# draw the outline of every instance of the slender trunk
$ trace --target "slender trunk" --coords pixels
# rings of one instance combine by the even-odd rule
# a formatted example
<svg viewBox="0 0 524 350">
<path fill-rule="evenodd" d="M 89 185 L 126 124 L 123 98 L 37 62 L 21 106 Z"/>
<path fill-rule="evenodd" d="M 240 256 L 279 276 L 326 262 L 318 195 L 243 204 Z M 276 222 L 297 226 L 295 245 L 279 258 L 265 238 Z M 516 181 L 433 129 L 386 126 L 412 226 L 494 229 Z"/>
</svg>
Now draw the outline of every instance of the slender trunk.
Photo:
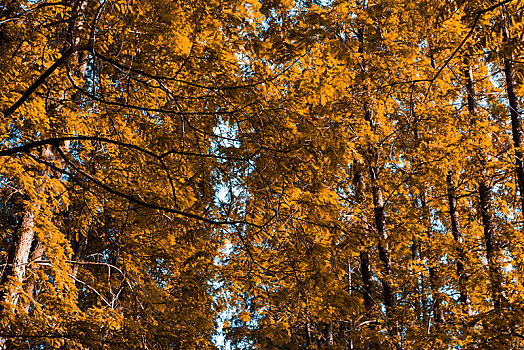
<svg viewBox="0 0 524 350">
<path fill-rule="evenodd" d="M 382 264 L 383 273 L 384 277 L 380 280 L 383 288 L 383 296 L 386 309 L 386 313 L 389 317 L 395 304 L 395 300 L 391 285 L 390 276 L 391 278 L 391 264 L 389 243 L 389 239 L 386 232 L 386 222 L 384 208 L 384 200 L 382 190 L 378 183 L 378 168 L 375 163 L 378 161 L 377 151 L 373 145 L 370 145 L 369 149 L 370 159 L 372 163 L 369 167 L 371 183 L 371 189 L 373 202 L 375 226 L 378 237 L 378 246 L 379 258 Z M 370 112 L 366 110 L 365 119 L 369 122 L 372 132 L 376 129 Z"/>
<path fill-rule="evenodd" d="M 488 263 L 491 293 L 495 310 L 500 310 L 502 303 L 502 274 L 498 260 L 499 250 L 497 246 L 492 214 L 491 205 L 492 200 L 491 197 L 492 190 L 488 184 L 487 167 L 487 163 L 486 156 L 481 148 L 479 152 L 479 156 L 481 171 L 481 177 L 478 190 L 480 203 L 480 210 L 484 231 L 484 237 L 486 249 L 486 255 Z M 465 60 L 465 70 L 466 84 L 468 99 L 468 109 L 472 117 L 475 118 L 477 114 L 477 105 L 472 70 L 468 57 L 466 55 Z"/>
<path fill-rule="evenodd" d="M 31 203 L 24 205 L 23 215 L 7 258 L 7 267 L 4 271 L 0 280 L 0 286 L 5 286 L 11 277 L 21 285 L 23 283 L 29 263 L 29 259 L 32 249 L 35 239 L 35 217 L 40 210 L 42 203 L 39 199 L 32 199 Z M 17 304 L 20 291 L 17 286 L 9 287 L 0 294 L 0 300 L 10 302 L 14 308 Z M 40 157 L 49 161 L 52 155 L 49 145 L 41 148 Z M 45 191 L 45 185 L 41 179 L 37 181 L 38 186 L 34 189 L 37 196 L 41 196 Z M 34 246 L 38 248 L 36 252 L 38 255 L 41 248 L 36 243 Z M 45 174 L 39 173 L 39 177 Z"/>
<path fill-rule="evenodd" d="M 515 168 L 517 177 L 518 189 L 519 187 L 522 215 L 524 215 L 524 178 L 523 155 L 523 150 L 522 148 L 524 144 L 522 122 L 520 115 L 518 102 L 516 92 L 516 85 L 515 80 L 514 65 L 511 52 L 508 56 L 503 58 L 504 71 L 506 86 L 506 91 L 508 99 L 510 112 L 512 131 L 513 142 L 515 150 Z M 510 38 L 506 27 L 503 32 L 504 36 L 504 41 L 508 41 Z"/>
<path fill-rule="evenodd" d="M 438 275 L 436 269 L 433 265 L 434 258 L 432 253 L 430 251 L 428 258 L 430 262 L 429 267 L 429 279 L 430 289 L 433 296 L 433 314 L 436 325 L 441 325 L 445 323 L 444 313 L 441 304 L 442 300 L 439 294 L 438 285 Z M 426 236 L 429 242 L 432 240 L 433 236 L 430 220 L 430 215 L 426 200 L 425 193 L 422 191 L 421 200 L 422 212 L 423 216 L 423 220 L 426 226 Z"/>
<path fill-rule="evenodd" d="M 74 250 L 74 261 L 78 261 L 77 262 L 81 261 L 84 257 L 87 250 L 87 245 L 89 238 L 89 232 L 87 232 L 85 236 L 81 233 L 79 233 L 78 241 L 76 246 Z M 78 263 L 74 263 L 72 267 L 72 270 L 71 275 L 75 278 L 76 278 L 78 274 L 78 270 L 80 266 Z M 76 286 L 80 287 L 80 285 L 78 281 Z"/>
<path fill-rule="evenodd" d="M 369 253 L 366 247 L 360 250 L 360 269 L 363 285 L 364 293 L 364 304 L 366 312 L 370 313 L 373 306 L 372 293 L 372 278 L 370 268 Z M 354 177 L 355 193 L 355 199 L 356 203 L 363 203 L 365 199 L 365 185 L 364 176 L 359 165 L 355 163 L 355 173 Z M 366 229 L 364 226 L 367 219 L 364 215 L 359 220 L 364 223 L 361 228 L 363 237 L 366 237 Z"/>
<path fill-rule="evenodd" d="M 30 261 L 33 262 L 37 261 L 41 258 L 44 253 L 44 247 L 41 241 L 35 238 L 33 244 L 32 251 L 30 255 Z M 35 288 L 36 281 L 34 277 L 28 276 L 26 291 L 26 295 L 33 295 Z M 23 306 L 26 313 L 29 309 L 31 303 L 25 302 Z M 28 274 L 34 274 L 38 266 L 32 268 Z"/>
<path fill-rule="evenodd" d="M 326 344 L 328 347 L 332 347 L 334 345 L 333 328 L 333 324 L 334 323 L 330 322 L 325 325 L 325 329 L 324 334 L 325 332 L 325 338 Z"/>
<path fill-rule="evenodd" d="M 385 205 L 382 190 L 378 183 L 378 167 L 372 163 L 369 168 L 370 170 L 371 187 L 373 202 L 375 227 L 378 237 L 378 242 L 377 246 L 380 260 L 382 264 L 382 274 L 381 283 L 383 291 L 383 298 L 386 311 L 386 316 L 389 320 L 388 323 L 390 323 L 388 332 L 394 340 L 397 349 L 402 349 L 400 333 L 398 325 L 394 319 L 396 302 L 391 282 L 391 277 L 392 273 L 389 240 L 386 230 L 386 222 L 384 206 Z M 377 151 L 370 145 L 370 158 L 374 163 L 377 159 Z M 373 131 L 374 126 L 369 113 L 367 113 L 367 118 L 370 123 Z"/>
<path fill-rule="evenodd" d="M 17 232 L 15 241 L 13 242 L 12 255 L 8 257 L 8 265 L 3 274 L 1 280 L 1 285 L 3 286 L 8 283 L 9 277 L 13 278 L 16 282 L 21 284 L 23 282 L 26 270 L 28 265 L 31 248 L 35 234 L 34 221 L 36 213 L 40 208 L 38 202 L 35 204 L 29 204 L 25 206 L 25 212 L 23 216 Z M 12 287 L 3 292 L 0 296 L 2 300 L 10 303 L 15 308 L 18 302 L 19 288 L 15 287 Z"/>
<path fill-rule="evenodd" d="M 4 307 L 8 305 L 11 310 L 15 310 L 19 300 L 19 298 L 29 264 L 29 259 L 32 245 L 35 238 L 35 217 L 41 209 L 41 200 L 37 200 L 32 203 L 27 203 L 24 207 L 23 215 L 17 230 L 7 258 L 7 265 L 0 279 L 0 286 L 3 287 L 0 293 L 0 301 L 8 303 L 7 305 L 0 304 L 0 312 L 4 312 Z M 9 338 L 0 337 L 0 349 L 6 349 L 11 347 Z M 40 183 L 35 193 L 39 194 L 44 191 L 44 186 Z M 10 278 L 15 283 L 14 285 L 10 284 Z"/>
<path fill-rule="evenodd" d="M 480 205 L 482 220 L 484 228 L 484 236 L 486 247 L 486 252 L 488 263 L 492 297 L 495 309 L 498 310 L 502 307 L 502 276 L 498 260 L 498 248 L 497 246 L 491 213 L 491 189 L 483 180 L 479 186 Z"/>
<path fill-rule="evenodd" d="M 313 344 L 311 330 L 309 320 L 306 323 L 305 328 L 306 326 L 306 349 L 309 349 L 312 345 Z"/>
<path fill-rule="evenodd" d="M 370 172 L 374 212 L 375 223 L 375 227 L 379 238 L 377 247 L 379 254 L 379 258 L 382 264 L 382 270 L 383 276 L 381 279 L 381 283 L 383 290 L 383 297 L 386 310 L 386 316 L 390 321 L 389 331 L 390 335 L 394 340 L 396 348 L 400 350 L 402 347 L 399 328 L 397 323 L 394 319 L 396 302 L 391 282 L 391 277 L 392 273 L 390 251 L 389 242 L 389 238 L 386 232 L 386 223 L 384 209 L 384 200 L 381 188 L 378 184 L 378 169 L 374 166 L 370 166 Z"/>
<path fill-rule="evenodd" d="M 391 264 L 389 243 L 385 227 L 384 202 L 382 191 L 376 182 L 375 172 L 376 174 L 376 168 L 372 167 L 371 172 L 372 182 L 373 180 L 372 189 L 375 222 L 376 229 L 379 237 L 378 248 L 380 261 L 381 260 L 384 276 L 381 280 L 383 288 L 383 295 L 387 313 L 391 313 L 392 309 L 395 304 L 395 300 L 390 281 L 391 273 Z"/>
<path fill-rule="evenodd" d="M 378 235 L 378 244 L 379 258 L 382 264 L 382 274 L 381 283 L 383 290 L 383 297 L 386 310 L 386 316 L 389 320 L 388 331 L 389 335 L 393 338 L 397 349 L 402 349 L 400 333 L 398 325 L 393 317 L 395 304 L 395 299 L 391 283 L 391 264 L 389 243 L 389 239 L 386 232 L 386 226 L 384 208 L 384 200 L 381 188 L 378 183 L 378 168 L 376 164 L 378 160 L 378 155 L 374 145 L 369 145 L 369 152 L 370 160 L 369 169 L 373 202 L 375 225 L 376 231 Z M 358 30 L 357 35 L 359 43 L 358 50 L 360 54 L 365 54 L 365 31 L 363 25 Z M 369 124 L 372 132 L 375 132 L 375 124 L 366 101 L 364 107 L 364 118 Z M 364 91 L 368 89 L 364 88 Z"/>
<path fill-rule="evenodd" d="M 457 273 L 459 280 L 459 291 L 461 303 L 465 308 L 468 315 L 471 313 L 470 307 L 470 303 L 465 284 L 466 280 L 466 276 L 464 272 L 464 268 L 465 256 L 463 248 L 463 242 L 459 217 L 457 209 L 457 201 L 451 170 L 446 177 L 446 181 L 448 186 L 448 203 L 450 214 L 450 219 L 452 227 L 452 233 L 455 241 L 458 258 L 456 264 Z M 442 311 L 435 309 L 435 319 L 437 323 L 443 323 L 445 322 Z M 474 106 L 476 102 L 473 94 L 467 94 L 468 106 Z M 430 59 L 432 68 L 436 70 L 436 65 L 433 50 L 430 50 Z M 436 280 L 434 267 L 429 269 L 430 279 Z M 468 80 L 467 85 L 467 90 L 473 87 Z M 440 307 L 440 302 L 435 307 Z M 427 238 L 431 239 L 430 233 Z"/>
<path fill-rule="evenodd" d="M 429 262 L 429 279 L 430 289 L 433 296 L 434 304 L 432 307 L 436 325 L 442 324 L 445 322 L 444 315 L 441 305 L 441 299 L 438 294 L 439 294 L 437 285 L 438 277 L 437 271 L 433 265 L 433 258 L 430 250 Z M 421 189 L 421 194 L 420 199 L 422 210 L 422 219 L 423 223 L 426 227 L 426 237 L 428 242 L 432 242 L 432 229 L 429 208 L 427 207 L 426 194 L 425 190 Z M 423 320 L 422 324 L 429 330 L 429 323 L 430 321 L 426 313 L 427 300 L 425 296 L 425 282 L 423 276 L 421 276 L 420 287 L 421 304 L 423 305 Z M 420 239 L 414 239 L 412 250 L 413 261 L 417 259 L 417 252 L 418 254 L 418 259 L 423 260 L 422 248 Z M 414 109 L 412 104 L 412 114 L 415 118 L 414 129 L 414 137 L 418 144 L 419 134 Z M 418 154 L 414 158 L 414 164 L 419 163 Z M 415 194 L 413 195 L 414 201 L 414 206 L 418 205 Z M 430 54 L 433 63 L 433 57 L 432 53 Z"/>
<path fill-rule="evenodd" d="M 427 321 L 428 321 L 426 309 L 427 301 L 425 293 L 426 287 L 426 282 L 423 273 L 413 273 L 418 275 L 415 291 L 418 295 L 417 299 L 415 303 L 414 310 L 420 326 L 423 328 L 427 328 Z M 414 235 L 413 240 L 411 247 L 412 261 L 415 263 L 422 260 L 421 240 Z"/>
<path fill-rule="evenodd" d="M 364 306 L 365 310 L 368 315 L 372 315 L 373 303 L 372 285 L 373 283 L 370 265 L 369 251 L 367 247 L 363 247 L 360 252 L 359 259 L 361 279 L 362 277 Z M 365 187 L 364 175 L 362 171 L 361 166 L 354 162 L 355 171 L 354 175 L 355 197 L 355 203 L 365 203 Z M 380 347 L 380 343 L 374 334 L 373 334 L 369 342 L 363 346 L 368 349 L 375 349 Z M 360 220 L 362 222 L 361 233 L 365 240 L 367 240 L 367 230 L 366 226 L 367 218 L 363 213 Z M 374 325 L 371 325 L 370 329 L 374 333 Z"/>
<path fill-rule="evenodd" d="M 372 278 L 370 270 L 369 253 L 365 250 L 360 251 L 360 267 L 362 280 L 363 284 L 364 293 L 364 304 L 366 312 L 370 313 L 373 306 L 372 294 Z"/>
<path fill-rule="evenodd" d="M 464 267 L 466 260 L 466 256 L 463 247 L 464 243 L 463 242 L 462 230 L 457 207 L 457 203 L 456 190 L 454 184 L 453 175 L 450 171 L 446 177 L 447 186 L 448 202 L 450 218 L 451 222 L 452 234 L 455 240 L 457 257 L 456 262 L 456 268 L 458 277 L 459 293 L 461 305 L 468 316 L 471 315 L 470 301 L 466 286 L 467 278 Z"/>
</svg>

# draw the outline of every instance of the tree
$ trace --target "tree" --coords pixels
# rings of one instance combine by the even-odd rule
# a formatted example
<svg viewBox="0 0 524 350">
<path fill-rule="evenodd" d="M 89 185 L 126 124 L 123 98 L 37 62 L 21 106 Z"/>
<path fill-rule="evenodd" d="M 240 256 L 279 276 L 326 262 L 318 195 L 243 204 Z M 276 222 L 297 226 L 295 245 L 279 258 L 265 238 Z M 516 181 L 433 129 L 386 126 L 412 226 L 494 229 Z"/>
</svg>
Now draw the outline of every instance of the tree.
<svg viewBox="0 0 524 350">
<path fill-rule="evenodd" d="M 216 266 L 215 259 L 222 245 L 217 228 L 224 224 L 232 225 L 236 219 L 225 217 L 215 205 L 215 181 L 219 180 L 223 161 L 215 151 L 223 137 L 214 130 L 234 112 L 244 110 L 252 82 L 242 75 L 234 54 L 239 53 L 236 9 L 247 12 L 248 4 L 239 6 L 233 3 L 97 2 L 76 1 L 58 3 L 44 2 L 5 2 L 2 17 L 2 75 L 5 82 L 1 100 L 3 114 L 2 187 L 5 229 L 2 236 L 3 266 L 1 283 L 2 347 L 31 346 L 117 348 L 144 347 L 211 348 L 216 314 L 221 308 L 212 294 Z"/>
<path fill-rule="evenodd" d="M 522 6 L 517 1 L 485 2 L 412 1 L 252 2 L 83 1 L 6 1 L 1 5 L 0 34 L 2 138 L 0 153 L 2 214 L 0 298 L 1 348 L 216 348 L 214 337 L 222 327 L 232 347 L 270 349 L 377 349 L 522 348 L 522 206 L 520 118 L 522 41 L 519 35 Z"/>
</svg>

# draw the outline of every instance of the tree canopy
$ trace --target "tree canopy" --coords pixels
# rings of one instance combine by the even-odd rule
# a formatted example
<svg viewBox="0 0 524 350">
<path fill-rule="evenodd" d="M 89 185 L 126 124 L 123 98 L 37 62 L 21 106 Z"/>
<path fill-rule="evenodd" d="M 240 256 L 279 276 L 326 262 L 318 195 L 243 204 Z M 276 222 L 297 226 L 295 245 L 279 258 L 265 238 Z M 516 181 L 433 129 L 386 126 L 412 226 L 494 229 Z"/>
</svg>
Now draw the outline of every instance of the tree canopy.
<svg viewBox="0 0 524 350">
<path fill-rule="evenodd" d="M 32 348 L 89 349 L 216 349 L 222 336 L 231 349 L 516 349 L 524 348 L 524 184 L 522 108 L 524 93 L 524 6 L 521 1 L 425 0 L 287 1 L 45 0 L 1 0 L 0 13 L 0 349 Z"/>
</svg>

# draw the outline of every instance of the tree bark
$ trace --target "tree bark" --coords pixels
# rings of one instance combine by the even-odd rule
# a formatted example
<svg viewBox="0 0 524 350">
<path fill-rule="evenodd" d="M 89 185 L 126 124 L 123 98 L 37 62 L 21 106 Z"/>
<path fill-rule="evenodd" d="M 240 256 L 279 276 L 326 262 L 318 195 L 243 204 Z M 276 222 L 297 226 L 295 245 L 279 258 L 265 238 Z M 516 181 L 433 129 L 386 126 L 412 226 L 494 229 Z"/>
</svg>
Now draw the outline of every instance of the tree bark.
<svg viewBox="0 0 524 350">
<path fill-rule="evenodd" d="M 457 206 L 457 197 L 452 172 L 449 172 L 446 178 L 447 186 L 448 204 L 451 224 L 452 232 L 455 241 L 457 257 L 456 262 L 456 268 L 458 277 L 459 293 L 460 302 L 468 316 L 471 315 L 470 299 L 467 290 L 466 284 L 467 280 L 467 276 L 464 269 L 466 258 L 463 246 L 464 246 L 461 226 Z"/>
<path fill-rule="evenodd" d="M 523 150 L 522 148 L 524 144 L 522 122 L 520 115 L 518 101 L 516 93 L 516 88 L 514 68 L 513 58 L 511 53 L 507 53 L 507 56 L 504 56 L 503 61 L 506 86 L 506 91 L 508 99 L 511 121 L 513 142 L 515 150 L 515 169 L 517 177 L 517 181 L 520 194 L 521 207 L 522 215 L 524 215 L 524 178 L 523 155 Z M 509 40 L 509 34 L 507 28 L 504 28 L 503 34 L 505 42 Z"/>
<path fill-rule="evenodd" d="M 8 283 L 10 278 L 14 279 L 16 283 L 22 285 L 26 277 L 30 262 L 30 254 L 35 260 L 44 254 L 44 246 L 38 239 L 35 234 L 35 217 L 38 213 L 43 203 L 37 200 L 33 203 L 27 204 L 24 208 L 22 220 L 17 231 L 16 238 L 13 242 L 13 246 L 7 259 L 7 267 L 2 275 L 0 279 L 0 286 L 4 286 Z M 80 41 L 79 34 L 83 28 L 84 24 L 83 14 L 87 6 L 87 0 L 72 3 L 73 12 L 77 14 L 71 21 L 67 33 L 68 38 L 65 46 L 63 52 L 67 51 L 70 47 L 74 47 L 78 45 Z M 0 293 L 0 300 L 10 302 L 13 309 L 17 306 L 19 299 L 20 291 L 19 287 L 9 287 L 2 293 Z M 87 63 L 83 57 L 84 52 L 76 52 L 74 57 L 80 66 L 75 74 L 77 77 L 84 76 L 87 67 Z M 52 146 L 42 146 L 40 157 L 45 160 L 50 161 L 53 159 L 53 153 Z M 25 288 L 27 294 L 32 295 L 35 290 L 35 282 L 29 280 Z M 50 114 L 59 114 L 62 106 L 60 104 L 51 106 Z M 9 348 L 9 340 L 5 338 L 0 338 L 0 349 Z M 43 194 L 45 191 L 45 184 L 41 182 L 39 187 L 35 189 L 37 194 Z M 2 26 L 0 36 L 3 40 L 4 34 L 4 29 Z M 77 105 L 80 101 L 74 95 L 73 100 Z M 29 304 L 24 302 L 24 309 L 29 310 Z M 56 128 L 61 128 L 60 124 L 53 127 Z M 58 177 L 62 174 L 54 174 Z M 68 145 L 64 145 L 66 149 Z M 50 211 L 54 212 L 54 208 Z"/>
<path fill-rule="evenodd" d="M 445 323 L 444 312 L 442 308 L 441 302 L 441 298 L 439 294 L 438 287 L 438 275 L 436 269 L 432 264 L 434 260 L 430 252 L 428 259 L 430 261 L 428 270 L 429 274 L 429 279 L 430 289 L 433 296 L 433 316 L 436 324 L 441 325 Z M 426 234 L 428 241 L 432 241 L 432 230 L 430 222 L 429 212 L 426 201 L 425 192 L 421 196 L 421 203 L 423 216 L 423 220 L 426 225 Z M 422 258 L 422 254 L 420 254 L 420 258 Z"/>
<path fill-rule="evenodd" d="M 376 172 L 376 168 L 372 167 L 371 174 L 372 184 L 372 190 L 374 211 L 375 225 L 379 239 L 378 245 L 379 257 L 382 264 L 384 276 L 381 280 L 383 288 L 384 303 L 387 311 L 390 314 L 395 304 L 395 300 L 392 289 L 390 280 L 391 272 L 391 264 L 389 243 L 385 228 L 384 201 L 382 192 L 380 188 L 376 183 L 377 179 L 375 174 Z"/>
<path fill-rule="evenodd" d="M 363 247 L 360 252 L 360 271 L 362 279 L 364 304 L 365 308 L 368 313 L 371 311 L 373 305 L 372 294 L 372 277 L 370 268 L 369 253 L 367 249 Z M 356 203 L 363 203 L 365 199 L 365 185 L 364 176 L 359 165 L 355 163 L 354 181 L 355 191 L 355 199 Z M 365 223 L 367 219 L 364 215 L 359 219 L 363 224 L 361 228 L 362 236 L 366 237 L 366 230 Z"/>
<path fill-rule="evenodd" d="M 38 213 L 41 207 L 41 201 L 37 200 L 32 203 L 27 203 L 24 208 L 21 220 L 7 258 L 7 265 L 0 279 L 0 286 L 4 289 L 0 293 L 0 300 L 9 304 L 14 311 L 18 303 L 21 290 L 29 264 L 29 259 L 33 242 L 35 239 L 35 217 Z M 0 337 L 0 349 L 6 349 L 10 347 L 10 341 L 8 338 Z M 37 194 L 41 194 L 45 189 L 42 183 L 35 189 Z M 4 306 L 0 305 L 0 312 L 5 311 Z M 10 285 L 10 279 L 14 281 L 15 285 Z M 43 149 L 41 153 L 46 153 Z"/>
<path fill-rule="evenodd" d="M 499 310 L 502 306 L 502 302 L 503 298 L 502 293 L 502 276 L 498 260 L 498 250 L 491 213 L 491 189 L 483 180 L 479 186 L 479 191 L 481 215 L 484 228 L 484 236 L 486 247 L 486 254 L 488 262 L 488 266 L 490 279 L 492 299 L 493 299 L 494 309 Z"/>
<path fill-rule="evenodd" d="M 481 146 L 479 151 L 480 175 L 480 180 L 478 190 L 480 205 L 480 212 L 482 220 L 488 265 L 490 282 L 491 294 L 493 301 L 494 309 L 501 310 L 503 296 L 502 289 L 502 275 L 498 260 L 499 250 L 497 246 L 495 230 L 494 229 L 491 205 L 491 188 L 488 184 L 487 167 L 487 162 L 486 157 Z M 468 99 L 468 109 L 472 117 L 476 119 L 477 113 L 477 106 L 474 83 L 471 66 L 468 56 L 465 56 L 465 74 Z"/>
<path fill-rule="evenodd" d="M 8 257 L 8 264 L 2 276 L 0 284 L 4 287 L 8 282 L 10 277 L 12 278 L 21 284 L 23 282 L 25 274 L 29 261 L 29 257 L 35 233 L 34 220 L 36 213 L 40 208 L 40 206 L 37 202 L 36 206 L 31 204 L 26 205 L 24 214 L 16 234 L 16 239 L 13 243 L 14 249 L 11 249 L 12 255 Z M 0 295 L 1 299 L 10 303 L 13 307 L 17 306 L 19 293 L 18 288 L 10 288 L 1 294 Z"/>
<path fill-rule="evenodd" d="M 375 227 L 378 237 L 378 246 L 379 258 L 382 264 L 383 274 L 384 276 L 381 280 L 383 291 L 384 302 L 386 309 L 386 315 L 390 315 L 395 304 L 395 300 L 390 281 L 391 273 L 391 263 L 389 243 L 389 239 L 386 232 L 386 222 L 384 208 L 384 200 L 382 190 L 378 183 L 378 168 L 375 163 L 378 161 L 377 151 L 374 145 L 370 145 L 369 147 L 370 163 L 369 168 L 371 184 L 371 188 L 373 203 Z M 372 131 L 375 131 L 375 124 L 369 111 L 365 111 L 365 118 L 369 123 Z"/>
</svg>

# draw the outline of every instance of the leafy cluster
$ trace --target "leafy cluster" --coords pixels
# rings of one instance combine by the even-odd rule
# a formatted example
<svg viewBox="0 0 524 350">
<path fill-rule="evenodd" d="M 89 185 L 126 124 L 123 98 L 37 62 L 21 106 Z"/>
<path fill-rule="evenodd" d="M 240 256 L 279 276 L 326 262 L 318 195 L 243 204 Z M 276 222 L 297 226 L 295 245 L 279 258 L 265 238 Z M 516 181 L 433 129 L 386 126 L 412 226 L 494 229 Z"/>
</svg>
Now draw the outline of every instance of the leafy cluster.
<svg viewBox="0 0 524 350">
<path fill-rule="evenodd" d="M 0 5 L 0 265 L 0 348 L 213 349 L 224 335 L 229 347 L 243 349 L 512 349 L 524 348 L 522 321 L 524 314 L 524 224 L 524 136 L 520 108 L 524 94 L 523 5 L 518 1 L 282 1 L 64 0 L 3 0 Z"/>
</svg>

